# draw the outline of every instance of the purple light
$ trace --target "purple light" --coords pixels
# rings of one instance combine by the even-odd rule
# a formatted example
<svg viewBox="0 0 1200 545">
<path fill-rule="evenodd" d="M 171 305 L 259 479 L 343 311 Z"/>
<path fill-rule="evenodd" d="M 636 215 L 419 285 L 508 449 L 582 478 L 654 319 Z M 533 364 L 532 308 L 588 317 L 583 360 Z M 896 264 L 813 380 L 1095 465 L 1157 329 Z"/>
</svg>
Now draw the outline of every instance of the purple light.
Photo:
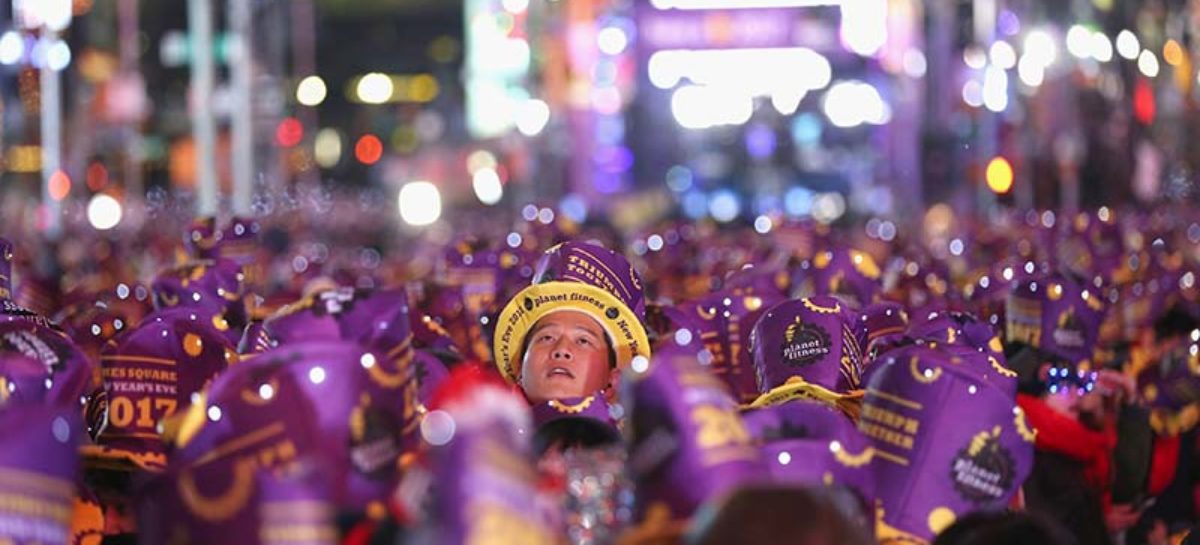
<svg viewBox="0 0 1200 545">
<path fill-rule="evenodd" d="M 621 175 L 608 172 L 598 171 L 594 173 L 593 184 L 596 190 L 602 194 L 612 194 L 621 191 L 623 187 Z"/>
<path fill-rule="evenodd" d="M 1006 9 L 1001 12 L 998 18 L 997 26 L 1001 33 L 1007 36 L 1014 36 L 1020 32 L 1020 22 L 1016 14 L 1011 11 Z"/>
<path fill-rule="evenodd" d="M 606 172 L 615 173 L 621 173 L 626 172 L 632 167 L 633 161 L 633 155 L 629 148 L 622 146 L 607 146 L 597 149 L 594 159 L 596 165 Z"/>
<path fill-rule="evenodd" d="M 751 157 L 759 159 L 767 158 L 773 154 L 776 146 L 776 138 L 773 131 L 767 126 L 760 124 L 755 124 L 748 128 L 745 135 L 745 143 L 747 151 Z"/>
</svg>

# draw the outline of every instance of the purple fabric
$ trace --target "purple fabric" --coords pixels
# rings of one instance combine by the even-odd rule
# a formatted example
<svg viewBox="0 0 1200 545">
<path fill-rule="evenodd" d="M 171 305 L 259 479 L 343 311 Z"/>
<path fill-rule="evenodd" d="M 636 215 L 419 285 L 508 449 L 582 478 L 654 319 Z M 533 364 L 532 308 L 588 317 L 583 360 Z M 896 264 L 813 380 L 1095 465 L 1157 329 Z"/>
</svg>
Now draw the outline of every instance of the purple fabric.
<svg viewBox="0 0 1200 545">
<path fill-rule="evenodd" d="M 1006 335 L 1009 342 L 1021 342 L 1073 363 L 1079 363 L 1091 359 L 1098 340 L 1100 325 L 1104 317 L 1105 305 L 1100 296 L 1092 290 L 1061 274 L 1052 274 L 1021 282 L 1014 288 L 1007 301 L 1006 308 Z"/>
<path fill-rule="evenodd" d="M 157 276 L 151 285 L 156 309 L 185 308 L 204 313 L 210 316 L 221 315 L 230 325 L 222 334 L 235 346 L 240 342 L 247 319 L 247 313 L 244 301 L 244 275 L 240 266 L 229 260 L 219 259 L 215 261 L 198 261 L 189 263 L 164 271 Z"/>
<path fill-rule="evenodd" d="M 949 311 L 930 313 L 920 321 L 912 325 L 909 330 L 909 337 L 945 344 L 962 346 L 974 349 L 982 349 L 999 358 L 1003 358 L 1003 346 L 996 328 L 968 313 Z"/>
<path fill-rule="evenodd" d="M 273 545 L 277 544 L 330 545 L 338 543 L 339 531 L 335 523 L 336 507 L 332 495 L 333 488 L 325 469 L 309 457 L 290 461 L 286 469 L 236 465 L 232 468 L 215 461 L 219 470 L 192 469 L 156 476 L 139 489 L 139 538 L 149 543 L 169 543 L 173 536 L 186 535 L 192 542 Z M 229 483 L 222 496 L 204 496 L 199 492 L 201 479 Z M 230 510 L 229 505 L 236 507 L 225 517 L 213 517 Z"/>
<path fill-rule="evenodd" d="M 1012 393 L 996 382 L 981 380 L 967 362 L 954 363 L 952 355 L 924 346 L 911 346 L 889 352 L 868 385 L 858 429 L 869 438 L 876 451 L 875 478 L 885 524 L 928 541 L 947 524 L 971 512 L 1004 508 L 1028 475 L 1033 462 L 1033 434 L 1016 405 Z"/>
<path fill-rule="evenodd" d="M 538 262 L 531 283 L 538 284 L 553 281 L 574 281 L 596 286 L 614 295 L 632 311 L 640 323 L 645 321 L 645 299 L 641 277 L 625 257 L 601 246 L 584 242 L 566 242 L 548 249 Z"/>
<path fill-rule="evenodd" d="M 50 390 L 47 386 L 47 380 L 50 376 L 45 366 L 38 360 L 13 352 L 0 352 L 0 409 L 8 405 L 50 405 L 48 397 Z"/>
<path fill-rule="evenodd" d="M 136 328 L 120 335 L 100 352 L 101 372 L 106 410 L 100 413 L 104 420 L 89 423 L 97 444 L 112 452 L 128 453 L 142 465 L 159 468 L 165 465 L 165 447 L 158 435 L 159 423 L 190 403 L 193 395 L 199 392 L 236 359 L 235 348 L 213 324 L 213 319 L 198 312 L 181 308 L 152 313 Z"/>
<path fill-rule="evenodd" d="M 870 305 L 863 310 L 858 329 L 858 336 L 862 345 L 865 349 L 864 355 L 873 354 L 880 348 L 899 341 L 903 338 L 909 326 L 910 315 L 902 304 L 894 302 L 886 301 Z"/>
<path fill-rule="evenodd" d="M 575 422 L 590 426 L 615 440 L 621 436 L 617 420 L 613 415 L 612 409 L 602 393 L 598 393 L 581 398 L 574 398 L 555 400 L 536 404 L 532 408 L 534 427 L 539 429 L 557 422 Z"/>
<path fill-rule="evenodd" d="M 386 500 L 398 481 L 397 460 L 403 450 L 416 441 L 418 386 L 413 368 L 407 364 L 398 369 L 384 360 L 384 354 L 347 342 L 314 341 L 287 344 L 239 363 L 216 377 L 199 407 L 192 407 L 187 415 L 201 418 L 202 426 L 180 439 L 167 471 L 176 479 L 171 495 L 187 501 L 189 497 L 226 498 L 220 509 L 192 501 L 178 516 L 199 518 L 208 523 L 230 523 L 246 508 L 248 499 L 233 502 L 253 488 L 252 472 L 239 468 L 246 463 L 252 468 L 275 469 L 300 460 L 316 464 L 335 486 L 331 497 L 339 508 L 362 509 L 370 502 Z"/>
<path fill-rule="evenodd" d="M 785 296 L 771 282 L 720 291 L 698 300 L 663 310 L 676 329 L 686 328 L 693 339 L 701 341 L 713 356 L 709 370 L 727 384 L 739 402 L 750 402 L 760 394 L 751 348 L 751 335 L 755 324 L 769 308 L 785 300 Z"/>
<path fill-rule="evenodd" d="M 792 377 L 799 376 L 809 383 L 815 384 L 835 392 L 842 393 L 859 388 L 862 368 L 862 355 L 855 329 L 858 325 L 855 321 L 856 314 L 849 311 L 844 303 L 834 297 L 816 296 L 804 299 L 785 301 L 774 306 L 761 316 L 754 328 L 751 337 L 751 347 L 759 392 L 764 393 L 783 384 Z"/>
<path fill-rule="evenodd" d="M 641 373 L 628 373 L 621 398 L 629 404 L 627 436 L 630 440 L 629 469 L 636 483 L 637 512 L 643 515 L 651 506 L 666 505 L 674 518 L 687 518 L 705 501 L 742 483 L 760 481 L 766 478 L 766 467 L 738 413 L 738 407 L 725 385 L 714 377 L 699 363 L 696 348 L 668 344 L 656 352 L 649 369 Z"/>
<path fill-rule="evenodd" d="M 530 417 L 524 401 L 519 396 L 495 386 L 484 385 L 456 401 L 431 412 L 427 421 L 432 429 L 436 423 L 454 422 L 448 442 L 433 447 L 429 458 L 435 486 L 433 501 L 434 543 L 448 545 L 483 541 L 499 528 L 520 528 L 520 540 L 539 543 L 551 543 L 562 522 L 549 517 L 539 501 L 534 463 L 526 430 L 530 429 Z"/>
<path fill-rule="evenodd" d="M 49 389 L 45 398 L 53 405 L 78 407 L 81 397 L 91 392 L 93 385 L 94 364 L 86 358 L 83 352 L 62 333 L 43 327 L 32 321 L 10 316 L 0 318 L 0 354 L 17 354 L 33 359 L 41 363 L 46 373 L 45 381 L 49 381 Z"/>
<path fill-rule="evenodd" d="M 258 234 L 260 230 L 259 224 L 251 218 L 239 217 L 234 216 L 222 232 L 221 238 L 218 248 L 219 257 L 230 260 L 242 267 L 249 267 L 255 263 L 256 258 L 255 254 L 258 250 Z"/>
<path fill-rule="evenodd" d="M 220 234 L 217 229 L 216 218 L 210 216 L 197 218 L 190 224 L 186 231 L 184 242 L 189 254 L 200 260 L 213 260 L 219 256 L 218 245 L 220 241 Z"/>
<path fill-rule="evenodd" d="M 0 506 L 0 541 L 16 545 L 65 544 L 71 541 L 71 512 L 76 489 L 77 447 L 83 436 L 77 409 L 42 405 L 4 404 L 0 406 L 0 496 L 7 498 Z"/>
<path fill-rule="evenodd" d="M 317 293 L 299 302 L 284 308 L 268 319 L 263 327 L 265 335 L 280 347 L 294 342 L 323 341 L 354 341 L 366 348 L 387 354 L 389 360 L 407 365 L 413 354 L 413 337 L 409 315 L 408 297 L 403 288 L 375 291 L 341 288 Z"/>
<path fill-rule="evenodd" d="M 877 301 L 881 290 L 881 270 L 870 255 L 856 250 L 839 249 L 834 251 L 819 252 L 808 262 L 803 263 L 800 273 L 803 277 L 800 283 L 800 296 L 823 295 L 836 296 L 844 300 L 851 308 L 860 309 Z"/>
</svg>

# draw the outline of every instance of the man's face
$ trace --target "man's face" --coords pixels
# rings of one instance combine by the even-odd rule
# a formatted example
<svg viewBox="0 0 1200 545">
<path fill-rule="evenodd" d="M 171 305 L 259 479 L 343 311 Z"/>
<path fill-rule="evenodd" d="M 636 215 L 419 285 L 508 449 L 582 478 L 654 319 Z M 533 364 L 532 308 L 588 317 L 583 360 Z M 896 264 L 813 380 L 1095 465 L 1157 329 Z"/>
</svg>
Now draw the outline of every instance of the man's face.
<svg viewBox="0 0 1200 545">
<path fill-rule="evenodd" d="M 610 349 L 605 339 L 603 330 L 597 322 L 586 314 L 575 311 L 559 311 L 546 316 L 539 320 L 531 331 L 522 366 L 520 385 L 529 399 L 536 403 L 554 399 L 580 397 L 591 394 L 609 385 L 615 376 L 615 370 L 610 368 Z"/>
</svg>

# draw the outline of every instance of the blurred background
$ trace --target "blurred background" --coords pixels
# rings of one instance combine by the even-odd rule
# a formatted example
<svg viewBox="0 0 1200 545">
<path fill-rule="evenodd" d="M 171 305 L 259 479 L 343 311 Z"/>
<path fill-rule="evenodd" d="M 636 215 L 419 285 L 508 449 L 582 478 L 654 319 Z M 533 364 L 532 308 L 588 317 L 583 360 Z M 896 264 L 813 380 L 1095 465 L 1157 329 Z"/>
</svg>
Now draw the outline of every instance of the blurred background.
<svg viewBox="0 0 1200 545">
<path fill-rule="evenodd" d="M 1191 200 L 1198 152 L 1196 131 L 1200 3 L 1187 0 L 406 0 L 12 0 L 0 2 L 0 228 L 54 234 L 73 221 L 104 229 L 141 222 L 159 212 L 186 215 L 225 212 L 261 216 L 308 199 L 312 211 L 337 198 L 386 203 L 401 230 L 484 209 L 528 216 L 556 212 L 579 222 L 600 215 L 630 230 L 670 215 L 735 223 L 790 216 L 828 222 L 865 218 L 916 219 L 934 204 L 985 216 L 1008 208 L 1072 210 Z M 872 236 L 890 241 L 896 226 L 889 220 L 867 224 Z"/>
</svg>

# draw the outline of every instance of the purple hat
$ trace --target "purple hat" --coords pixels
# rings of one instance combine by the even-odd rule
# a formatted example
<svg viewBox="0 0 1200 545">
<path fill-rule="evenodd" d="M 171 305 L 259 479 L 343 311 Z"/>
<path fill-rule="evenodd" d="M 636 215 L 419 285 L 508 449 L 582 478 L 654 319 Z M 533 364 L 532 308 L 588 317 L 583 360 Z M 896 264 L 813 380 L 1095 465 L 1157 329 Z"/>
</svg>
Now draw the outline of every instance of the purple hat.
<svg viewBox="0 0 1200 545">
<path fill-rule="evenodd" d="M 857 325 L 854 316 L 837 297 L 815 296 L 808 298 L 783 302 L 769 309 L 758 321 L 751 336 L 751 346 L 760 396 L 753 406 L 778 403 L 794 397 L 785 393 L 797 388 L 800 384 L 825 390 L 827 395 L 820 397 L 825 401 L 839 399 L 841 395 L 860 388 L 860 379 L 862 368 L 862 353 L 854 329 Z"/>
<path fill-rule="evenodd" d="M 1077 365 L 1090 360 L 1098 339 L 1099 328 L 1103 318 L 1105 306 L 1100 294 L 1059 273 L 1020 282 L 1013 290 L 1006 302 L 1007 342 L 1020 342 Z"/>
<path fill-rule="evenodd" d="M 436 354 L 450 361 L 459 361 L 463 359 L 462 352 L 449 331 L 434 317 L 420 312 L 410 313 L 410 327 L 414 337 L 413 341 L 414 347 Z M 472 358 L 483 360 L 487 358 Z"/>
<path fill-rule="evenodd" d="M 706 351 L 697 352 L 695 345 L 679 345 L 668 342 L 661 346 L 649 368 L 636 368 L 623 382 L 622 399 L 629 400 L 629 415 L 626 427 L 630 448 L 628 467 L 635 481 L 638 519 L 650 511 L 666 507 L 674 519 L 687 518 L 704 502 L 742 483 L 763 480 L 766 476 L 766 469 L 760 453 L 742 422 L 736 404 L 725 385 L 710 374 L 698 361 L 708 357 Z"/>
<path fill-rule="evenodd" d="M 787 270 L 781 267 L 769 266 L 754 267 L 748 266 L 733 273 L 723 282 L 723 289 L 728 290 L 742 289 L 757 293 L 767 293 L 778 292 L 783 295 L 790 291 L 791 277 Z"/>
<path fill-rule="evenodd" d="M 449 377 L 449 371 L 446 365 L 436 356 L 425 350 L 416 349 L 413 358 L 415 372 L 419 387 L 418 400 L 421 404 L 428 404 L 437 388 Z"/>
<path fill-rule="evenodd" d="M 99 359 L 101 348 L 112 338 L 136 324 L 135 320 L 119 309 L 113 307 L 102 301 L 72 308 L 59 320 L 65 332 L 94 362 Z"/>
<path fill-rule="evenodd" d="M 1057 249 L 1058 262 L 1062 268 L 1089 279 L 1097 275 L 1106 275 L 1112 272 L 1111 266 L 1112 260 L 1124 253 L 1124 241 L 1121 235 L 1120 227 L 1114 217 L 1114 213 L 1106 208 L 1093 212 L 1079 212 L 1071 222 L 1063 222 L 1063 227 Z"/>
<path fill-rule="evenodd" d="M 63 334 L 43 327 L 34 322 L 11 317 L 0 317 L 0 354 L 20 355 L 40 362 L 44 372 L 43 381 L 49 386 L 44 399 L 55 405 L 78 407 L 81 398 L 92 391 L 95 367 L 86 357 L 82 351 Z"/>
<path fill-rule="evenodd" d="M 915 259 L 895 259 L 889 269 L 886 285 L 890 296 L 900 301 L 915 314 L 945 308 L 949 299 L 953 294 L 951 288 L 949 267 L 943 262 L 922 256 Z"/>
<path fill-rule="evenodd" d="M 876 302 L 881 290 L 881 271 L 872 257 L 868 254 L 854 249 L 818 252 L 812 259 L 801 264 L 799 271 L 803 278 L 800 282 L 800 296 L 821 295 L 832 295 L 844 299 L 852 308 L 859 309 Z"/>
<path fill-rule="evenodd" d="M 867 306 L 863 311 L 860 320 L 860 326 L 857 333 L 864 347 L 864 364 L 868 363 L 873 356 L 890 346 L 902 341 L 909 326 L 909 314 L 901 303 L 886 301 Z"/>
<path fill-rule="evenodd" d="M 973 349 L 981 349 L 996 357 L 1003 357 L 1003 344 L 998 333 L 994 327 L 969 313 L 953 311 L 941 311 L 928 314 L 919 322 L 913 324 L 909 330 L 909 335 L 914 338 L 950 345 L 964 346 Z"/>
<path fill-rule="evenodd" d="M 218 257 L 218 245 L 222 235 L 217 229 L 216 217 L 209 216 L 194 219 L 187 229 L 184 240 L 184 244 L 190 255 L 197 259 L 204 260 L 212 260 Z"/>
<path fill-rule="evenodd" d="M 520 374 L 525 337 L 541 318 L 556 311 L 571 310 L 588 314 L 603 328 L 616 353 L 617 367 L 626 367 L 635 356 L 650 357 L 649 341 L 643 324 L 645 319 L 645 301 L 640 276 L 623 256 L 598 245 L 582 242 L 568 242 L 549 248 L 539 261 L 531 285 L 513 297 L 499 314 L 493 339 L 494 358 L 502 376 L 514 383 Z"/>
<path fill-rule="evenodd" d="M 1137 375 L 1138 389 L 1142 393 L 1142 398 L 1154 408 L 1162 408 L 1177 411 L 1200 401 L 1200 345 L 1195 342 L 1193 337 L 1193 342 L 1187 348 L 1181 347 L 1166 354 L 1157 365 L 1151 365 Z"/>
<path fill-rule="evenodd" d="M 713 357 L 708 370 L 728 384 L 738 402 L 750 402 L 760 395 L 751 347 L 751 335 L 755 324 L 769 308 L 785 300 L 784 294 L 768 281 L 715 292 L 697 301 L 686 303 L 665 312 L 674 328 L 686 328 L 692 337 L 702 342 Z"/>
<path fill-rule="evenodd" d="M 532 408 L 534 426 L 541 434 L 543 430 L 548 434 L 553 435 L 553 428 L 563 425 L 578 426 L 585 426 L 603 439 L 614 442 L 620 440 L 621 434 L 618 424 L 621 408 L 617 405 L 609 405 L 604 395 L 597 393 L 586 397 L 554 400 L 535 404 Z"/>
<path fill-rule="evenodd" d="M 46 318 L 49 313 L 39 313 L 24 306 L 17 300 L 19 294 L 13 291 L 12 279 L 13 257 L 13 244 L 0 236 L 0 321 L 8 321 L 21 320 L 33 322 L 45 329 L 57 332 L 61 331 L 58 326 Z M 58 305 L 56 301 L 44 300 L 42 307 L 53 308 Z M 26 278 L 25 284 L 30 284 L 30 279 Z"/>
<path fill-rule="evenodd" d="M 403 289 L 373 290 L 339 288 L 315 293 L 298 302 L 281 309 L 266 321 L 263 328 L 265 334 L 274 345 L 283 346 L 294 342 L 323 341 L 353 341 L 366 348 L 384 353 L 397 367 L 407 367 L 413 356 L 413 336 L 409 314 L 408 295 Z"/>
<path fill-rule="evenodd" d="M 946 353 L 923 346 L 909 346 L 888 353 L 879 370 L 870 377 L 858 429 L 871 440 L 876 455 L 875 474 L 881 509 L 877 534 L 883 542 L 897 539 L 925 543 L 955 520 L 974 511 L 1004 509 L 1032 468 L 1034 435 L 1011 394 L 995 382 L 983 381 Z"/>
<path fill-rule="evenodd" d="M 984 321 L 998 328 L 1005 325 L 1006 301 L 1016 284 L 1040 274 L 1037 265 L 1031 261 L 1016 260 L 993 265 L 989 268 L 978 270 L 969 276 L 969 281 L 963 288 L 963 295 L 967 300 L 966 305 L 969 310 Z"/>
<path fill-rule="evenodd" d="M 100 358 L 104 392 L 94 402 L 92 413 L 99 419 L 88 423 L 96 444 L 85 450 L 90 462 L 97 465 L 116 464 L 122 469 L 135 467 L 154 471 L 161 470 L 166 464 L 165 449 L 160 437 L 159 424 L 190 403 L 193 397 L 238 358 L 234 347 L 213 323 L 213 319 L 191 310 L 179 308 L 151 313 L 138 327 L 118 336 L 102 350 Z"/>
<path fill-rule="evenodd" d="M 182 308 L 195 309 L 209 316 L 220 315 L 228 324 L 223 333 L 235 346 L 240 340 L 247 321 L 246 307 L 243 301 L 244 291 L 244 274 L 236 263 L 222 259 L 214 261 L 197 261 L 178 266 L 160 273 L 151 285 L 156 309 Z"/>
<path fill-rule="evenodd" d="M 266 471 L 259 471 L 257 482 L 258 491 L 256 504 L 259 524 L 254 535 L 245 535 L 246 541 L 256 538 L 261 545 L 336 545 L 339 541 L 339 530 L 335 521 L 336 509 L 332 499 L 332 486 L 320 468 L 309 465 L 293 471 L 281 473 Z"/>
<path fill-rule="evenodd" d="M 229 494 L 222 497 L 203 497 L 199 491 L 202 486 L 191 468 L 176 468 L 171 472 L 155 476 L 140 488 L 139 537 L 153 543 L 169 543 L 174 536 L 185 535 L 194 542 L 232 542 L 251 545 L 333 545 L 338 543 L 339 531 L 335 523 L 336 507 L 333 502 L 332 485 L 325 468 L 309 457 L 289 461 L 287 467 L 257 468 L 248 464 L 225 468 L 229 473 L 205 472 L 204 477 L 230 480 Z M 225 518 L 226 504 L 232 503 L 239 507 Z"/>
<path fill-rule="evenodd" d="M 0 237 L 0 299 L 7 300 L 13 298 L 12 291 L 13 284 L 12 279 L 13 244 L 5 238 Z"/>
<path fill-rule="evenodd" d="M 6 499 L 0 506 L 0 542 L 27 545 L 39 543 L 67 543 L 71 541 L 72 506 L 76 493 L 77 455 L 76 448 L 83 435 L 76 410 L 72 408 L 37 405 L 0 405 L 0 495 Z"/>
<path fill-rule="evenodd" d="M 233 520 L 248 504 L 253 487 L 253 469 L 277 469 L 300 459 L 317 464 L 336 487 L 333 496 L 338 507 L 357 510 L 388 497 L 398 479 L 397 461 L 405 446 L 414 441 L 417 427 L 417 385 L 412 366 L 395 367 L 380 351 L 365 350 L 355 343 L 318 341 L 286 344 L 242 362 L 219 375 L 191 406 L 166 424 L 166 436 L 176 447 L 167 471 L 176 477 L 171 493 L 185 503 L 186 513 L 214 524 Z"/>
<path fill-rule="evenodd" d="M 772 476 L 781 481 L 801 485 L 838 485 L 850 488 L 858 495 L 864 509 L 873 510 L 875 498 L 873 475 L 874 451 L 869 442 L 856 428 L 854 423 L 842 413 L 824 404 L 805 401 L 796 401 L 743 413 L 746 426 L 754 438 L 761 443 L 765 461 Z"/>
<path fill-rule="evenodd" d="M 256 260 L 255 254 L 258 249 L 258 234 L 260 230 L 260 226 L 257 221 L 250 218 L 234 216 L 222 232 L 218 256 L 232 261 L 243 267 L 251 266 Z"/>
<path fill-rule="evenodd" d="M 422 424 L 422 435 L 432 448 L 429 458 L 436 488 L 432 504 L 435 543 L 453 544 L 468 543 L 500 528 L 520 528 L 519 539 L 533 543 L 553 543 L 562 523 L 546 512 L 538 496 L 537 479 L 529 440 L 525 432 L 530 429 L 530 414 L 526 402 L 517 394 L 496 382 L 479 384 L 464 388 L 459 397 L 440 403 L 426 415 Z M 451 379 L 456 389 L 462 384 L 457 377 Z"/>
<path fill-rule="evenodd" d="M 45 366 L 38 360 L 13 352 L 1 352 L 0 357 L 0 410 L 9 405 L 49 405 L 47 397 L 50 390 L 47 386 L 48 373 Z"/>
</svg>

